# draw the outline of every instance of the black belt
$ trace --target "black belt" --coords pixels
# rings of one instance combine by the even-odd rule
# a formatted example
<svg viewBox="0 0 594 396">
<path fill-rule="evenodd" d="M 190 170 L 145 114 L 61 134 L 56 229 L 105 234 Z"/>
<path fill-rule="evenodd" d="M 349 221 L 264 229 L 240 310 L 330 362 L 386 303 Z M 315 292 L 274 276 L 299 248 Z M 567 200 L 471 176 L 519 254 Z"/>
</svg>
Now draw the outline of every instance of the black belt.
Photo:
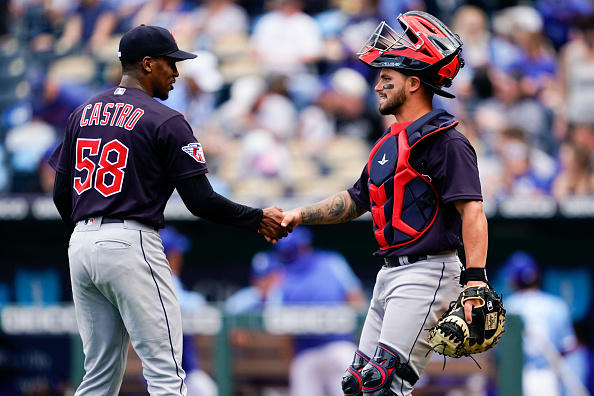
<svg viewBox="0 0 594 396">
<path fill-rule="evenodd" d="M 102 220 L 102 224 L 122 224 L 124 223 L 124 219 L 107 218 L 103 217 Z M 158 232 L 159 230 L 157 227 L 153 227 L 154 230 Z"/>
<path fill-rule="evenodd" d="M 403 265 L 412 264 L 419 261 L 427 260 L 429 256 L 425 255 L 407 255 L 409 256 L 386 257 L 384 257 L 384 265 L 387 267 L 398 267 Z"/>
<path fill-rule="evenodd" d="M 103 217 L 105 218 L 102 218 L 102 224 L 111 224 L 124 223 L 124 221 L 123 219 L 107 218 Z"/>
</svg>

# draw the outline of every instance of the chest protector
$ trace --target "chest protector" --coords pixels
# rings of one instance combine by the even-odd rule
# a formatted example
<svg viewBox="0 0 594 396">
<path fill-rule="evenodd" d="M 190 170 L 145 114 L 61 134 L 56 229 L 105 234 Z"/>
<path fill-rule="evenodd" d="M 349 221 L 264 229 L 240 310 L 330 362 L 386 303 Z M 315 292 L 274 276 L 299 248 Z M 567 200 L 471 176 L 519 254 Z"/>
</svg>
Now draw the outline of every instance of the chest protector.
<svg viewBox="0 0 594 396">
<path fill-rule="evenodd" d="M 436 110 L 411 123 L 401 123 L 393 124 L 390 129 L 374 146 L 369 157 L 368 166 L 369 180 L 368 185 L 374 234 L 382 250 L 406 245 L 420 238 L 433 224 L 439 210 L 439 194 L 431 182 L 431 178 L 412 168 L 409 162 L 410 153 L 420 141 L 456 125 L 459 122 L 443 110 Z"/>
</svg>

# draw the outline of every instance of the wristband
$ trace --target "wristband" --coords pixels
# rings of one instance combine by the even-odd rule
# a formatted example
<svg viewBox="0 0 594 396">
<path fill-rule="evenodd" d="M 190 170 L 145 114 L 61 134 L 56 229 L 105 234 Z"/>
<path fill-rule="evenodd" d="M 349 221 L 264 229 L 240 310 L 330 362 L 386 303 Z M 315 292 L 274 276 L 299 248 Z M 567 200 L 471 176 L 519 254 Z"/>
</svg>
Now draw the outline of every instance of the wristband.
<svg viewBox="0 0 594 396">
<path fill-rule="evenodd" d="M 486 268 L 482 268 L 470 267 L 472 268 L 467 268 L 463 271 L 465 283 L 469 281 L 481 281 L 487 283 L 488 281 L 486 272 Z"/>
</svg>

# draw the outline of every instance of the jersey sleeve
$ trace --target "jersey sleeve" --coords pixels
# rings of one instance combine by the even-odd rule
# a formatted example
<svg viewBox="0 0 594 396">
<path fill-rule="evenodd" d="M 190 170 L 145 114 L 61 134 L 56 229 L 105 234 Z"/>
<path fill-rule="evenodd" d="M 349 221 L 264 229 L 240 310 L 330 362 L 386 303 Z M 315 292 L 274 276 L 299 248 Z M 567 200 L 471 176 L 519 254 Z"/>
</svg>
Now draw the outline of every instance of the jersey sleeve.
<svg viewBox="0 0 594 396">
<path fill-rule="evenodd" d="M 165 170 L 171 180 L 176 181 L 185 179 L 194 176 L 207 173 L 208 171 L 202 146 L 197 140 L 193 134 L 190 126 L 183 116 L 179 115 L 169 119 L 160 126 L 157 132 L 157 146 L 159 154 Z"/>
<path fill-rule="evenodd" d="M 370 201 L 368 188 L 368 184 L 369 176 L 367 172 L 367 166 L 365 166 L 361 174 L 360 178 L 356 181 L 354 185 L 347 190 L 355 202 L 360 206 L 370 212 Z"/>
<path fill-rule="evenodd" d="M 466 138 L 455 138 L 447 141 L 440 149 L 444 151 L 444 161 L 438 164 L 437 168 L 433 170 L 434 177 L 441 181 L 441 196 L 444 203 L 451 202 L 457 200 L 477 200 L 482 201 L 482 197 L 476 153 L 470 143 Z"/>
</svg>

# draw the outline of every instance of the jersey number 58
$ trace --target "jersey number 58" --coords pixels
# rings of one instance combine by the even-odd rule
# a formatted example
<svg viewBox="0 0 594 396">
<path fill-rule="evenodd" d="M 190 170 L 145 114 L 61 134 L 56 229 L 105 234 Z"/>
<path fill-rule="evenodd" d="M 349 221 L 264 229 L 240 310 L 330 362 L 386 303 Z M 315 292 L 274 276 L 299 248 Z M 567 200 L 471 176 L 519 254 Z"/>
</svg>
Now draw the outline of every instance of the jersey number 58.
<svg viewBox="0 0 594 396">
<path fill-rule="evenodd" d="M 121 191 L 127 163 L 129 149 L 119 141 L 115 139 L 107 143 L 101 148 L 101 139 L 88 139 L 78 138 L 76 144 L 76 171 L 87 173 L 74 178 L 74 189 L 79 195 L 88 190 L 94 188 L 106 198 Z"/>
</svg>

